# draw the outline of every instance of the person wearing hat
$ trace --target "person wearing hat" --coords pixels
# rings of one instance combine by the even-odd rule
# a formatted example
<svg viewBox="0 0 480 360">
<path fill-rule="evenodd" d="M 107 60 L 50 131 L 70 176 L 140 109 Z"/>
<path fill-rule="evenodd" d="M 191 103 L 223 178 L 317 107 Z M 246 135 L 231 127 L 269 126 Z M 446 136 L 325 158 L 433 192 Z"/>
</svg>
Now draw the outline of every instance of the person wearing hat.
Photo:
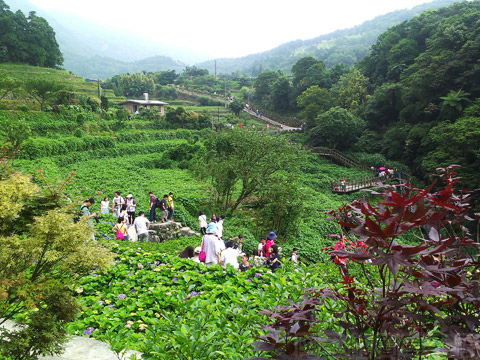
<svg viewBox="0 0 480 360">
<path fill-rule="evenodd" d="M 95 198 L 91 197 L 84 201 L 80 207 L 80 212 L 81 216 L 85 218 L 88 222 L 92 230 L 91 235 L 92 240 L 95 241 L 95 238 L 93 228 L 93 221 L 92 219 L 97 217 L 97 213 L 90 213 L 89 207 L 94 204 L 94 199 Z"/>
<path fill-rule="evenodd" d="M 205 260 L 205 264 L 208 266 L 214 265 L 219 263 L 220 257 L 220 253 L 219 242 L 216 234 L 217 230 L 216 224 L 211 222 L 208 226 L 206 230 L 206 235 L 203 236 L 202 241 L 202 246 L 206 256 Z"/>
<path fill-rule="evenodd" d="M 277 237 L 274 231 L 272 231 L 267 235 L 267 239 L 263 249 L 263 252 L 264 256 L 268 256 L 270 247 L 275 244 L 274 241 Z"/>
<path fill-rule="evenodd" d="M 128 224 L 134 224 L 135 216 L 135 211 L 136 203 L 134 199 L 132 194 L 128 194 L 126 197 L 125 203 L 127 208 L 126 208 L 128 219 Z"/>
<path fill-rule="evenodd" d="M 201 251 L 201 247 L 199 246 L 194 249 L 194 254 L 192 259 L 194 262 L 201 263 L 199 257 L 199 255 Z"/>
</svg>

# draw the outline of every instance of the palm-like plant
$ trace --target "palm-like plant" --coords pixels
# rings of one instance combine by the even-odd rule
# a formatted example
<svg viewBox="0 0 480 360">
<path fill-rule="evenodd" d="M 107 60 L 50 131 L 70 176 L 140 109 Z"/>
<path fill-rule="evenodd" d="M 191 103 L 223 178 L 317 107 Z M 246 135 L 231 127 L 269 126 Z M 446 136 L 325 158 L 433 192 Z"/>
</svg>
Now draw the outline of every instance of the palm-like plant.
<svg viewBox="0 0 480 360">
<path fill-rule="evenodd" d="M 468 95 L 469 97 L 470 93 L 467 93 L 461 89 L 457 91 L 451 90 L 448 92 L 447 96 L 439 98 L 443 100 L 442 105 L 451 108 L 453 108 L 458 111 L 462 111 L 463 107 L 462 103 L 465 102 L 469 102 Z"/>
</svg>

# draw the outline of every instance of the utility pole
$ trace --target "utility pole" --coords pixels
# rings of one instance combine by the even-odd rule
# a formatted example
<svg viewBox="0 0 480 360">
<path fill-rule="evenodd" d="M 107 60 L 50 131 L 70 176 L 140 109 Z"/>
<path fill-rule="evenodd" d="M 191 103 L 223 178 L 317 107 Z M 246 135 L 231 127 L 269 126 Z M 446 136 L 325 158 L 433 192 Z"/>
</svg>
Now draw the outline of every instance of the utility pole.
<svg viewBox="0 0 480 360">
<path fill-rule="evenodd" d="M 97 85 L 98 94 L 98 98 L 102 97 L 101 96 L 100 91 L 100 79 L 97 79 L 97 83 L 98 87 Z"/>
<path fill-rule="evenodd" d="M 226 88 L 226 79 L 225 77 L 224 84 L 224 88 L 225 104 L 225 108 L 227 108 L 227 103 Z"/>
</svg>

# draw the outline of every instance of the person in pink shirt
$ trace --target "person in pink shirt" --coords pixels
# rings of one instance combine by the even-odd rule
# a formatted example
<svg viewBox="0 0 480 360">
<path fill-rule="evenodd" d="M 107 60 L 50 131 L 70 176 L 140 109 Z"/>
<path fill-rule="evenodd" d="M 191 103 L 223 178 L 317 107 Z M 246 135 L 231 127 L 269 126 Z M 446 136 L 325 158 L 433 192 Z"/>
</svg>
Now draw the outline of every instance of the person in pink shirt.
<svg viewBox="0 0 480 360">
<path fill-rule="evenodd" d="M 271 246 L 275 244 L 274 239 L 278 238 L 277 237 L 274 231 L 271 231 L 267 236 L 267 240 L 263 248 L 263 256 L 268 256 L 269 252 L 268 250 Z"/>
</svg>

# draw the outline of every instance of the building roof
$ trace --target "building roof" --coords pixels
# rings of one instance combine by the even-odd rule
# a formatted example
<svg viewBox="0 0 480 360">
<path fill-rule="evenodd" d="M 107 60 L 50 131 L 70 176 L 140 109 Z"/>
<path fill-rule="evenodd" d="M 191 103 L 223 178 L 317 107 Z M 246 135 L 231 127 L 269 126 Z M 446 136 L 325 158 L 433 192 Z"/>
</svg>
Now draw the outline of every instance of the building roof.
<svg viewBox="0 0 480 360">
<path fill-rule="evenodd" d="M 160 101 L 154 100 L 144 100 L 126 99 L 128 100 L 121 102 L 117 104 L 122 105 L 129 103 L 132 103 L 140 105 L 168 105 L 168 103 Z"/>
</svg>

